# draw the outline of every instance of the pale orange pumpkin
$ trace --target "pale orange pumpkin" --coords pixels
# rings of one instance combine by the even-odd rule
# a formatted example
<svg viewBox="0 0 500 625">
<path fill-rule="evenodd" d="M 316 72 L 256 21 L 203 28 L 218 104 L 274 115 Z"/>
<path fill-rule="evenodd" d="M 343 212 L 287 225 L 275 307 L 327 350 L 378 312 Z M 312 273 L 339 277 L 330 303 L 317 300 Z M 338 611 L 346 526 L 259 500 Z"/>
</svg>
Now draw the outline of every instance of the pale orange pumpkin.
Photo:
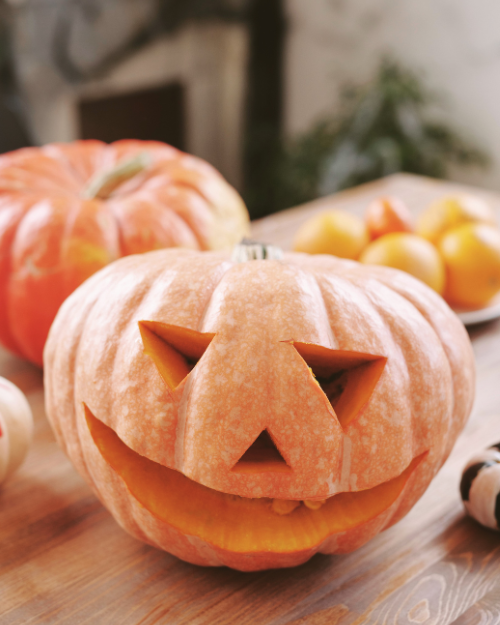
<svg viewBox="0 0 500 625">
<path fill-rule="evenodd" d="M 225 253 L 164 250 L 120 260 L 92 277 L 64 303 L 52 327 L 45 353 L 46 408 L 59 441 L 85 479 L 122 526 L 134 536 L 192 563 L 252 570 L 298 565 L 317 553 L 340 553 L 354 550 L 405 515 L 422 494 L 449 453 L 470 412 L 474 390 L 474 363 L 470 343 L 463 325 L 438 295 L 416 279 L 396 270 L 323 256 L 289 253 L 281 260 L 270 258 L 240 262 Z"/>
<path fill-rule="evenodd" d="M 48 330 L 60 305 L 71 292 L 93 273 L 119 257 L 166 247 L 180 246 L 196 249 L 230 249 L 248 230 L 248 213 L 239 195 L 208 163 L 159 142 L 124 140 L 108 145 L 98 141 L 81 141 L 20 150 L 1 156 L 0 164 L 0 343 L 18 355 L 40 365 Z"/>
<path fill-rule="evenodd" d="M 22 463 L 29 449 L 33 433 L 33 418 L 30 406 L 25 396 L 20 389 L 8 380 L 0 376 L 0 484 L 12 474 Z"/>
</svg>

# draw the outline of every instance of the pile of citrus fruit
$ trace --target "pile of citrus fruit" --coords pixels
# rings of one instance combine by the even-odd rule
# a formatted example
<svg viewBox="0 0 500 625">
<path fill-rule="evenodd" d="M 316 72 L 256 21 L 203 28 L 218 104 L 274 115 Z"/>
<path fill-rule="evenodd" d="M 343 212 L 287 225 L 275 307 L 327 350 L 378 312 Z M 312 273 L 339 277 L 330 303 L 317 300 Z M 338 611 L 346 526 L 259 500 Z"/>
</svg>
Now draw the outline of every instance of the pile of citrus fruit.
<svg viewBox="0 0 500 625">
<path fill-rule="evenodd" d="M 464 195 L 441 198 L 429 205 L 420 215 L 415 225 L 408 207 L 399 199 L 394 197 L 377 198 L 368 206 L 363 219 L 342 210 L 332 210 L 316 215 L 302 225 L 296 235 L 293 250 L 315 254 L 330 254 L 359 261 L 363 263 L 390 266 L 407 272 L 420 279 L 443 296 L 451 305 L 466 308 L 477 308 L 487 305 L 500 290 L 500 231 L 496 225 L 494 214 L 489 205 L 478 197 Z"/>
</svg>

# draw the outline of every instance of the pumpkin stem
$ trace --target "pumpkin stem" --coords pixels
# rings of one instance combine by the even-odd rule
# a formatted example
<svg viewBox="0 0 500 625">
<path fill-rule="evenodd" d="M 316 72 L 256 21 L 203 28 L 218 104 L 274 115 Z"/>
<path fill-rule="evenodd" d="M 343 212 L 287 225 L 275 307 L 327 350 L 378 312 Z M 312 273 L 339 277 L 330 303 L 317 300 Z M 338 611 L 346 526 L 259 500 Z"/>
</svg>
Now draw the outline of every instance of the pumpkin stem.
<svg viewBox="0 0 500 625">
<path fill-rule="evenodd" d="M 237 263 L 250 261 L 253 260 L 281 260 L 283 257 L 283 251 L 279 248 L 275 246 L 243 238 L 239 244 L 235 246 L 232 256 L 232 261 Z"/>
<path fill-rule="evenodd" d="M 122 161 L 118 163 L 111 169 L 102 173 L 99 173 L 91 179 L 89 184 L 83 192 L 82 197 L 89 200 L 94 199 L 106 199 L 122 184 L 147 168 L 151 163 L 151 157 L 149 153 L 145 152 L 141 152 L 133 157 Z"/>
</svg>

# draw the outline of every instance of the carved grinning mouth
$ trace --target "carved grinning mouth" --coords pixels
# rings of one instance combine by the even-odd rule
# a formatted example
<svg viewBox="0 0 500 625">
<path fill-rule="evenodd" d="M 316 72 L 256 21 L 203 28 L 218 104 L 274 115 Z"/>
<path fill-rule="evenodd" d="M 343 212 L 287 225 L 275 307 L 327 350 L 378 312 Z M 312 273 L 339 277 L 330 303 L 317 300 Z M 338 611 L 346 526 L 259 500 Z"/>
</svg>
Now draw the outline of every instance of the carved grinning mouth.
<svg viewBox="0 0 500 625">
<path fill-rule="evenodd" d="M 93 440 L 104 460 L 123 481 L 132 497 L 156 518 L 176 528 L 184 534 L 196 536 L 220 548 L 242 553 L 255 553 L 268 551 L 283 553 L 314 548 L 330 536 L 356 528 L 385 512 L 396 501 L 403 491 L 408 480 L 425 456 L 427 451 L 413 459 L 406 469 L 398 476 L 367 490 L 340 493 L 328 498 L 319 510 L 312 510 L 302 505 L 289 514 L 281 516 L 272 511 L 272 500 L 267 498 L 251 499 L 219 492 L 195 482 L 177 471 L 156 463 L 130 449 L 114 431 L 94 416 L 84 403 L 85 416 Z"/>
</svg>

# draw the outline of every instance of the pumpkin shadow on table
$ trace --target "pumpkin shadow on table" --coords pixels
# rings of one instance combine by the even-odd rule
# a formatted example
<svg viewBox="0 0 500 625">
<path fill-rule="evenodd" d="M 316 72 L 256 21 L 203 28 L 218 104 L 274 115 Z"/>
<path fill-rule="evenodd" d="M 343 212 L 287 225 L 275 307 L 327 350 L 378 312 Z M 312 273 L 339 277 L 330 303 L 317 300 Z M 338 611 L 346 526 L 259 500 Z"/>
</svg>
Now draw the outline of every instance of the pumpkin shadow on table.
<svg viewBox="0 0 500 625">
<path fill-rule="evenodd" d="M 387 594 L 381 605 L 393 606 L 404 604 L 415 588 L 427 586 L 427 580 L 439 575 L 453 583 L 454 574 L 468 586 L 476 583 L 479 575 L 484 576 L 485 589 L 500 573 L 500 533 L 482 526 L 464 514 L 456 518 L 441 532 L 429 537 L 428 545 L 422 545 L 432 553 L 432 545 L 445 544 L 446 548 L 440 559 L 429 558 L 427 564 L 423 562 L 420 570 L 411 570 L 417 559 L 412 549 L 398 558 L 388 560 L 382 534 L 374 540 L 380 542 L 380 549 L 367 551 L 363 548 L 350 554 L 332 556 L 317 554 L 307 562 L 297 567 L 247 573 L 232 570 L 224 567 L 209 569 L 178 561 L 178 565 L 193 582 L 197 594 L 203 595 L 215 593 L 222 588 L 230 593 L 244 592 L 246 596 L 258 597 L 259 608 L 269 618 L 264 622 L 282 623 L 299 622 L 317 612 L 335 610 L 341 605 L 352 616 L 363 614 L 379 601 L 380 586 L 376 581 L 377 577 L 385 578 Z M 440 598 L 429 590 L 430 607 Z M 400 542 L 404 542 L 404 532 Z M 335 617 L 344 615 L 335 613 Z"/>
<path fill-rule="evenodd" d="M 205 567 L 186 563 L 166 553 L 161 561 L 164 567 L 161 577 L 166 584 L 171 583 L 173 571 L 176 578 L 190 579 L 191 596 L 180 603 L 193 601 L 196 605 L 195 611 L 203 612 L 208 623 L 212 617 L 217 622 L 216 614 L 223 614 L 226 606 L 231 605 L 234 611 L 235 595 L 239 595 L 238 603 L 242 622 L 271 622 L 291 612 L 295 618 L 294 608 L 298 602 L 315 594 L 315 590 L 319 581 L 321 586 L 332 578 L 332 564 L 340 565 L 346 556 L 317 554 L 304 564 L 295 567 L 249 572 L 243 572 L 224 567 Z M 250 604 L 256 621 L 248 621 L 244 618 Z M 157 551 L 151 547 L 151 552 Z"/>
<path fill-rule="evenodd" d="M 273 585 L 289 584 L 295 581 L 303 582 L 308 576 L 324 573 L 333 563 L 337 563 L 346 557 L 345 555 L 334 555 L 316 554 L 308 561 L 295 567 L 281 568 L 247 572 L 232 569 L 226 566 L 207 567 L 190 563 L 183 561 L 165 551 L 165 567 L 170 569 L 172 563 L 192 579 L 215 588 L 223 586 L 230 587 L 255 584 L 265 581 L 265 587 L 269 589 L 269 580 L 273 580 Z M 155 548 L 145 545 L 145 548 L 154 551 L 159 551 Z M 165 576 L 170 572 L 165 570 Z"/>
</svg>

